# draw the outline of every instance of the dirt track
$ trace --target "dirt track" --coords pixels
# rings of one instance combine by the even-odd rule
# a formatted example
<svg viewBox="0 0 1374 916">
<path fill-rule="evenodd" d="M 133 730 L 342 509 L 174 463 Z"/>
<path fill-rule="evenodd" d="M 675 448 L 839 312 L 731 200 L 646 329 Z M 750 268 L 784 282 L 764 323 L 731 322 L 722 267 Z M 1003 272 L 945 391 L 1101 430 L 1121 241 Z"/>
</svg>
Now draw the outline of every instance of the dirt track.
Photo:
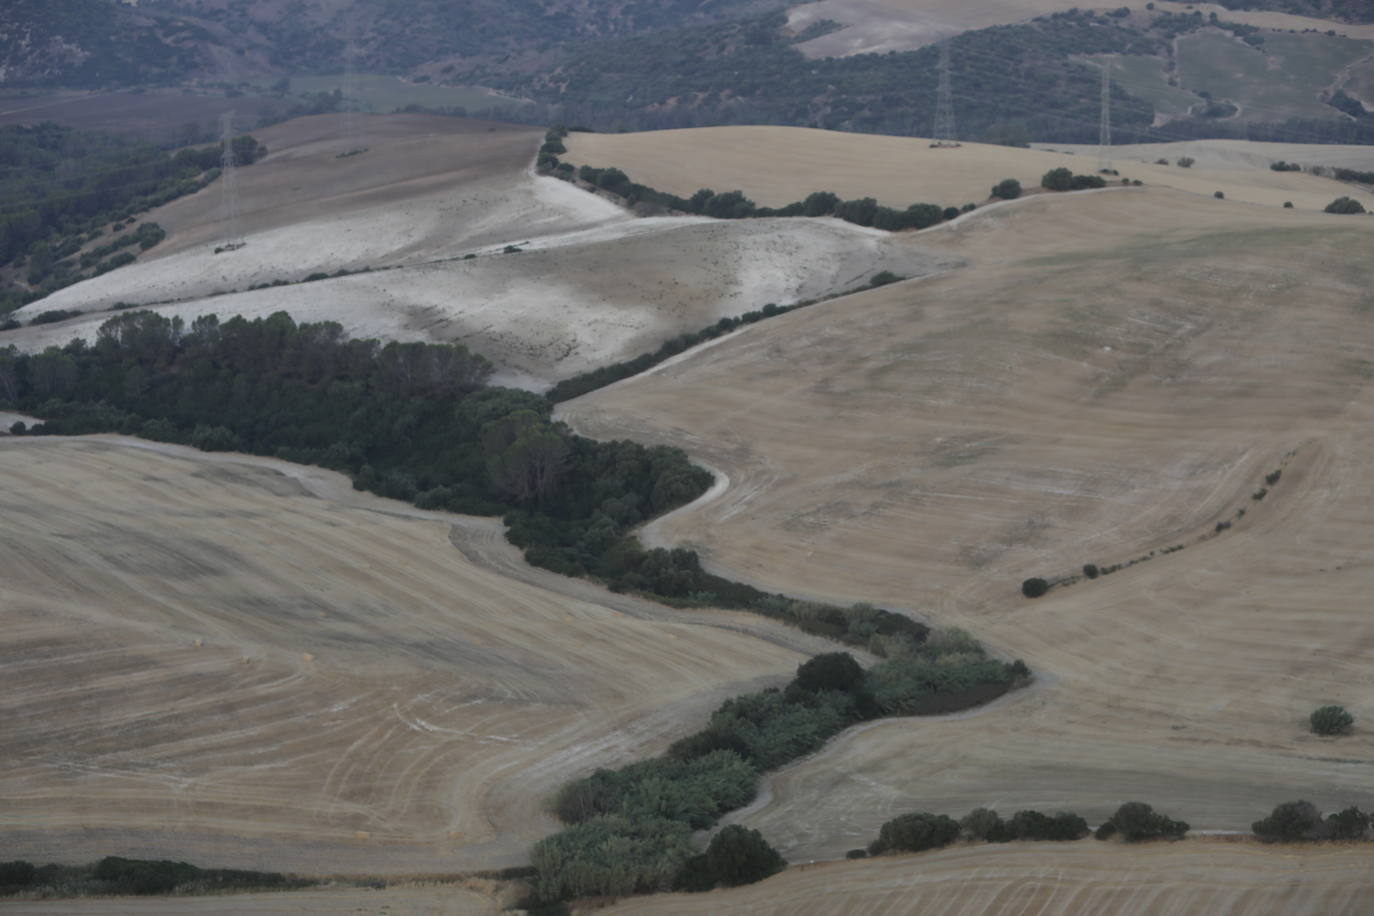
<svg viewBox="0 0 1374 916">
<path fill-rule="evenodd" d="M 200 864 L 320 873 L 446 873 L 520 863 L 531 843 L 555 827 L 541 806 L 555 786 L 589 768 L 647 755 L 697 725 L 723 697 L 785 677 L 823 643 L 751 615 L 672 612 L 523 567 L 491 522 L 417 510 L 355 492 L 340 475 L 278 462 L 100 437 L 80 440 L 0 439 L 6 525 L 0 535 L 6 561 L 0 596 L 8 620 L 0 651 L 7 677 L 2 713 L 10 724 L 0 765 L 0 791 L 6 799 L 6 854 L 37 861 L 83 861 L 107 854 L 183 858 Z"/>
<path fill-rule="evenodd" d="M 1039 672 L 1039 689 L 958 721 L 892 720 L 846 738 L 772 778 L 773 802 L 745 817 L 793 860 L 841 856 L 897 812 L 925 809 L 959 816 L 978 805 L 1076 809 L 1091 820 L 1136 797 L 1204 828 L 1243 829 L 1281 800 L 1305 797 L 1323 806 L 1373 805 L 1374 729 L 1335 741 L 1307 734 L 1304 717 L 1323 703 L 1343 703 L 1362 721 L 1374 714 L 1374 680 L 1366 661 L 1374 639 L 1363 600 L 1374 579 L 1368 560 L 1369 419 L 1374 410 L 1369 251 L 1374 221 L 1205 201 L 1170 191 L 1038 199 L 986 213 L 925 242 L 971 260 L 969 268 L 836 301 L 756 326 L 673 366 L 563 405 L 581 431 L 678 443 L 731 478 L 720 499 L 660 525 L 662 539 L 699 548 L 709 566 L 773 588 L 908 607 L 939 622 L 960 625 Z M 1024 577 L 1069 575 L 1089 561 L 1103 566 L 1182 543 L 1187 549 L 1029 603 L 1018 592 Z M 1261 503 L 1250 496 L 1292 452 L 1280 482 Z M 1205 537 L 1243 508 L 1247 515 L 1221 537 Z"/>
</svg>

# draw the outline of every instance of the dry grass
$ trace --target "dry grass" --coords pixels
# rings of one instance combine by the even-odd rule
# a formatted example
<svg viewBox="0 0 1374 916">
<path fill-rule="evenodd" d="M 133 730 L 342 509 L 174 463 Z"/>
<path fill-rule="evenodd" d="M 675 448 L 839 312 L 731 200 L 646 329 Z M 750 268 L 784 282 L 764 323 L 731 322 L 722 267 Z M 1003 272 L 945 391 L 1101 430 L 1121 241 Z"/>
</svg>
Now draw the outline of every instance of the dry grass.
<svg viewBox="0 0 1374 916">
<path fill-rule="evenodd" d="M 1097 172 L 1096 151 L 1083 148 L 1083 155 L 970 143 L 954 149 L 932 149 L 928 140 L 772 126 L 747 126 L 687 129 L 624 134 L 572 134 L 568 139 L 568 162 L 619 167 L 640 183 L 686 197 L 702 186 L 720 191 L 740 189 L 761 205 L 778 206 L 801 199 L 813 191 L 829 190 L 846 199 L 873 196 L 886 205 L 904 207 L 916 201 L 952 206 L 987 200 L 992 186 L 1004 178 L 1017 178 L 1027 189 L 1038 186 L 1044 172 L 1062 166 L 1081 173 Z M 1207 197 L 1221 189 L 1227 199 L 1278 207 L 1291 200 L 1298 209 L 1319 210 L 1336 197 L 1350 194 L 1374 210 L 1374 196 L 1342 183 L 1305 174 L 1270 171 L 1263 147 L 1274 146 L 1277 158 L 1311 159 L 1327 148 L 1272 144 L 1256 145 L 1256 156 L 1243 159 L 1219 154 L 1203 158 L 1191 170 L 1152 164 L 1161 155 L 1173 160 L 1219 142 L 1202 140 L 1176 152 L 1161 150 L 1148 157 L 1122 152 L 1121 174 L 1154 187 L 1168 187 Z M 1363 157 L 1364 168 L 1374 168 L 1373 153 L 1368 147 L 1351 155 Z M 1223 150 L 1237 145 L 1231 142 L 1219 145 Z M 1336 147 L 1342 157 L 1349 148 Z"/>
<path fill-rule="evenodd" d="M 1323 703 L 1346 704 L 1361 722 L 1374 715 L 1374 678 L 1366 662 L 1374 634 L 1365 609 L 1374 574 L 1370 566 L 1370 417 L 1374 410 L 1369 251 L 1374 221 L 1245 206 L 1156 191 L 1035 198 L 918 238 L 971 260 L 969 269 L 846 298 L 754 327 L 673 366 L 566 404 L 564 411 L 583 431 L 680 443 L 732 478 L 722 498 L 661 525 L 665 540 L 699 547 L 710 565 L 760 584 L 844 600 L 874 600 L 966 628 L 1040 673 L 1037 686 L 989 709 L 941 721 L 887 721 L 853 732 L 774 778 L 771 796 L 742 817 L 794 859 L 832 857 L 868 838 L 894 813 L 924 809 L 960 816 L 976 805 L 1076 809 L 1092 820 L 1137 797 L 1201 828 L 1242 829 L 1280 800 L 1305 797 L 1325 807 L 1374 804 L 1366 773 L 1374 759 L 1374 729 L 1333 741 L 1308 734 L 1305 716 Z M 1128 559 L 1181 542 L 1190 549 L 1029 602 L 1019 596 L 1020 580 Z M 1249 495 L 1292 452 L 1282 480 L 1261 504 Z M 1204 537 L 1243 508 L 1248 514 L 1222 538 Z"/>
<path fill-rule="evenodd" d="M 959 916 L 1012 913 L 1034 916 L 1109 914 L 1116 916 L 1166 916 L 1225 913 L 1237 916 L 1270 916 L 1277 913 L 1347 916 L 1366 912 L 1370 877 L 1368 851 L 1361 847 L 1294 848 L 1195 840 L 1178 843 L 1130 847 L 1087 840 L 1072 844 L 1033 843 L 955 848 L 934 853 L 794 868 L 763 883 L 699 895 L 668 895 L 632 901 L 599 912 L 678 915 L 733 912 L 783 916 L 825 916 L 838 912 Z"/>
<path fill-rule="evenodd" d="M 90 313 L 80 318 L 2 335 L 1 340 L 34 349 L 94 335 L 113 305 L 160 303 L 158 311 L 190 320 L 201 314 L 264 316 L 283 309 L 302 321 L 334 320 L 355 335 L 407 340 L 459 341 L 496 362 L 499 382 L 533 388 L 654 349 L 665 339 L 774 302 L 788 303 L 852 289 L 883 270 L 915 276 L 936 266 L 878 233 L 831 221 L 776 220 L 745 225 L 692 218 L 637 219 L 610 201 L 527 171 L 541 134 L 532 129 L 418 115 L 364 117 L 367 153 L 337 159 L 354 144 L 337 116 L 307 117 L 260 132 L 272 155 L 240 173 L 246 248 L 214 255 L 223 233 L 218 185 L 147 215 L 169 230 L 169 238 L 135 264 L 58 292 L 18 313 L 24 318 L 58 307 Z M 254 285 L 364 268 L 388 269 L 301 285 L 246 291 Z M 501 253 L 509 242 L 525 251 L 518 256 Z"/>
<path fill-rule="evenodd" d="M 527 568 L 500 536 L 500 523 L 431 513 L 356 493 L 340 475 L 263 459 L 204 455 L 193 450 L 113 439 L 52 440 L 0 438 L 0 474 L 6 482 L 0 547 L 7 559 L 0 594 L 6 622 L 3 638 L 5 752 L 0 761 L 0 792 L 6 800 L 6 854 L 13 859 L 78 862 L 108 854 L 185 859 L 203 865 L 320 873 L 445 873 L 523 863 L 529 845 L 556 827 L 541 805 L 557 785 L 594 767 L 647 756 L 696 726 L 724 697 L 781 680 L 825 644 L 748 614 L 675 612 Z"/>
</svg>

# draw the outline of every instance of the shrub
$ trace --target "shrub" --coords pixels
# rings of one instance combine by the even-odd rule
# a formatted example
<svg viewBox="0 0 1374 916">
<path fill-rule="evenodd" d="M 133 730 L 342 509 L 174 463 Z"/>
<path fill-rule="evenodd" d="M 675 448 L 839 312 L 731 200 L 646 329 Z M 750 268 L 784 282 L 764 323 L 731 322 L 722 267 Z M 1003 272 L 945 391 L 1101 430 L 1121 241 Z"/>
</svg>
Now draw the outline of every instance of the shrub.
<svg viewBox="0 0 1374 916">
<path fill-rule="evenodd" d="M 849 849 L 845 854 L 847 859 L 859 859 L 866 858 L 868 854 L 867 850 L 863 848 Z"/>
<path fill-rule="evenodd" d="M 966 815 L 960 822 L 961 835 L 970 840 L 985 842 L 999 842 L 1009 838 L 1006 824 L 997 812 L 986 808 L 978 808 Z"/>
<path fill-rule="evenodd" d="M 1276 469 L 1276 470 L 1266 475 L 1265 482 L 1268 486 L 1273 486 L 1281 479 L 1282 469 Z"/>
<path fill-rule="evenodd" d="M 882 825 L 878 839 L 871 843 L 868 850 L 870 855 L 876 855 L 891 851 L 901 851 L 916 852 L 948 845 L 958 838 L 960 830 L 959 824 L 947 816 L 918 812 L 899 816 Z"/>
<path fill-rule="evenodd" d="M 1072 190 L 1074 176 L 1070 169 L 1063 167 L 1059 167 L 1046 172 L 1041 178 L 1041 186 L 1049 190 L 1060 191 Z"/>
<path fill-rule="evenodd" d="M 1294 206 L 1291 201 L 1284 201 L 1283 207 L 1287 209 L 1292 209 Z"/>
<path fill-rule="evenodd" d="M 564 830 L 536 843 L 531 852 L 531 863 L 536 870 L 535 895 L 539 900 L 550 901 L 585 896 L 620 895 L 667 890 L 692 853 L 691 828 L 681 823 L 659 819 L 637 822 L 621 817 L 602 817 Z"/>
<path fill-rule="evenodd" d="M 1184 156 L 1186 157 L 1180 157 L 1177 161 L 1177 166 L 1184 168 L 1189 168 L 1196 163 L 1194 158 Z"/>
<path fill-rule="evenodd" d="M 1021 586 L 1022 595 L 1028 598 L 1037 598 L 1044 595 L 1049 590 L 1049 584 L 1044 578 L 1036 577 L 1025 579 Z"/>
<path fill-rule="evenodd" d="M 1100 574 L 1100 570 L 1096 564 L 1088 563 L 1081 568 L 1084 576 L 1089 579 L 1096 579 Z"/>
<path fill-rule="evenodd" d="M 1186 822 L 1176 821 L 1154 811 L 1151 805 L 1141 802 L 1128 802 L 1119 807 L 1109 821 L 1127 842 L 1137 842 L 1163 838 L 1180 838 L 1190 829 Z"/>
<path fill-rule="evenodd" d="M 1355 840 L 1364 839 L 1370 824 L 1370 816 L 1362 812 L 1357 807 L 1353 806 L 1335 814 L 1328 815 L 1323 823 L 1321 832 L 1325 838 L 1335 840 Z"/>
<path fill-rule="evenodd" d="M 840 199 L 836 194 L 826 191 L 812 192 L 803 202 L 803 215 L 810 217 L 825 216 L 833 214 L 840 203 Z"/>
<path fill-rule="evenodd" d="M 1316 838 L 1321 822 L 1320 815 L 1315 806 L 1305 801 L 1285 802 L 1275 807 L 1271 815 L 1252 824 L 1252 831 L 1263 842 L 1293 842 Z"/>
<path fill-rule="evenodd" d="M 874 288 L 899 282 L 905 278 L 892 272 L 888 271 L 882 271 L 871 278 L 869 286 Z"/>
<path fill-rule="evenodd" d="M 1098 840 L 1107 840 L 1114 836 L 1117 832 L 1117 827 L 1110 819 L 1099 826 L 1094 833 L 1094 838 Z"/>
<path fill-rule="evenodd" d="M 1324 212 L 1335 214 L 1360 214 L 1366 212 L 1365 208 L 1359 201 L 1347 196 L 1343 196 L 1334 200 L 1324 208 Z"/>
<path fill-rule="evenodd" d="M 26 423 L 23 421 L 16 421 L 10 426 L 9 431 L 12 435 L 20 436 L 25 434 L 28 430 Z"/>
<path fill-rule="evenodd" d="M 1330 705 L 1319 708 L 1312 713 L 1309 719 L 1311 731 L 1319 735 L 1336 735 L 1348 733 L 1353 725 L 1354 718 L 1344 707 L 1336 705 Z"/>
<path fill-rule="evenodd" d="M 1061 812 L 1051 816 L 1032 810 L 1024 810 L 1016 813 L 1007 824 L 1011 837 L 1020 840 L 1045 840 L 1068 841 L 1081 839 L 1089 833 L 1086 821 L 1078 815 L 1068 812 Z"/>
<path fill-rule="evenodd" d="M 705 866 L 715 885 L 736 886 L 757 882 L 781 870 L 786 864 L 782 857 L 768 844 L 759 831 L 738 825 L 728 825 L 713 837 L 705 853 Z"/>
<path fill-rule="evenodd" d="M 1224 199 L 1225 196 L 1223 191 L 1218 190 L 1214 192 L 1214 199 Z"/>
<path fill-rule="evenodd" d="M 32 863 L 21 860 L 0 862 L 0 887 L 24 887 L 30 885 L 34 882 L 37 870 Z"/>
<path fill-rule="evenodd" d="M 37 325 L 60 322 L 71 318 L 78 317 L 81 313 L 81 311 L 56 309 L 42 312 L 35 316 L 30 322 L 31 325 Z"/>
<path fill-rule="evenodd" d="M 1018 198 L 1022 192 L 1022 187 L 1019 181 L 1013 178 L 1007 178 L 992 187 L 991 192 L 991 196 L 1004 200 L 1010 200 Z"/>
<path fill-rule="evenodd" d="M 803 689 L 814 692 L 827 691 L 850 691 L 861 685 L 864 680 L 864 671 L 850 653 L 845 652 L 819 654 L 805 662 L 798 667 L 795 679 L 796 684 Z"/>
</svg>

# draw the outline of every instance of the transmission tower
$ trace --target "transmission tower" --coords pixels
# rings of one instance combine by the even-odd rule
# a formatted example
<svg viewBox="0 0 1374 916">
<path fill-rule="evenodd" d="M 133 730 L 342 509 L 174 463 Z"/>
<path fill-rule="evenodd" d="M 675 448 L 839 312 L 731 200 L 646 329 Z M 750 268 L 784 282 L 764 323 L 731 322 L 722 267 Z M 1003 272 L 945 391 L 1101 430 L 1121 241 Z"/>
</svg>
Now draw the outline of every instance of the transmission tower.
<svg viewBox="0 0 1374 916">
<path fill-rule="evenodd" d="M 932 148 L 956 147 L 960 145 L 956 139 L 956 133 L 950 70 L 950 41 L 940 43 L 939 53 L 937 98 Z"/>
<path fill-rule="evenodd" d="M 356 40 L 356 21 L 350 18 L 346 27 L 345 70 L 342 91 L 343 98 L 345 146 L 346 155 L 354 155 L 365 151 L 366 147 L 359 126 L 359 119 L 357 115 L 360 105 L 356 67 L 358 48 Z"/>
<path fill-rule="evenodd" d="M 1111 91 L 1111 61 L 1107 60 L 1103 62 L 1101 89 L 1099 155 L 1099 170 L 1105 172 L 1111 170 L 1111 117 L 1110 113 Z"/>
<path fill-rule="evenodd" d="M 240 210 L 233 141 L 234 137 L 233 120 L 235 112 L 230 111 L 221 116 L 222 149 L 221 183 L 223 243 L 216 251 L 231 251 L 244 247 L 245 243 L 242 237 L 239 221 Z"/>
</svg>

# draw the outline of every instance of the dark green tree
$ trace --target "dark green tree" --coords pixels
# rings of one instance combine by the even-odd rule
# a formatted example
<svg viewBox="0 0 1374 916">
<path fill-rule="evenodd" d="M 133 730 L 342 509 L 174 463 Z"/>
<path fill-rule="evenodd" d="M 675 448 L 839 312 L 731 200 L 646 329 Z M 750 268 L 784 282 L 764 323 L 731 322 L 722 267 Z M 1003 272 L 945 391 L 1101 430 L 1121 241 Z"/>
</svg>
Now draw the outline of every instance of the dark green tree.
<svg viewBox="0 0 1374 916">
<path fill-rule="evenodd" d="M 1313 804 L 1302 800 L 1280 804 L 1275 807 L 1269 817 L 1257 821 L 1252 824 L 1252 830 L 1259 839 L 1266 842 L 1293 842 L 1315 839 L 1322 824 L 1320 813 Z"/>
<path fill-rule="evenodd" d="M 1354 718 L 1344 707 L 1336 705 L 1329 705 L 1317 709 L 1309 716 L 1310 730 L 1317 734 L 1327 736 L 1347 734 L 1353 726 Z"/>
<path fill-rule="evenodd" d="M 959 823 L 944 815 L 917 812 L 899 816 L 881 825 L 879 837 L 869 845 L 869 854 L 876 855 L 892 851 L 919 851 L 946 846 L 958 839 L 960 831 Z"/>
<path fill-rule="evenodd" d="M 1022 192 L 1022 187 L 1019 181 L 1013 178 L 1007 178 L 992 187 L 991 196 L 1004 200 L 1010 200 L 1018 198 Z"/>
<path fill-rule="evenodd" d="M 783 869 L 786 864 L 780 854 L 768 844 L 759 831 L 738 825 L 728 825 L 718 832 L 712 839 L 705 853 L 706 867 L 715 884 L 726 886 L 737 886 L 757 882 Z"/>
</svg>

